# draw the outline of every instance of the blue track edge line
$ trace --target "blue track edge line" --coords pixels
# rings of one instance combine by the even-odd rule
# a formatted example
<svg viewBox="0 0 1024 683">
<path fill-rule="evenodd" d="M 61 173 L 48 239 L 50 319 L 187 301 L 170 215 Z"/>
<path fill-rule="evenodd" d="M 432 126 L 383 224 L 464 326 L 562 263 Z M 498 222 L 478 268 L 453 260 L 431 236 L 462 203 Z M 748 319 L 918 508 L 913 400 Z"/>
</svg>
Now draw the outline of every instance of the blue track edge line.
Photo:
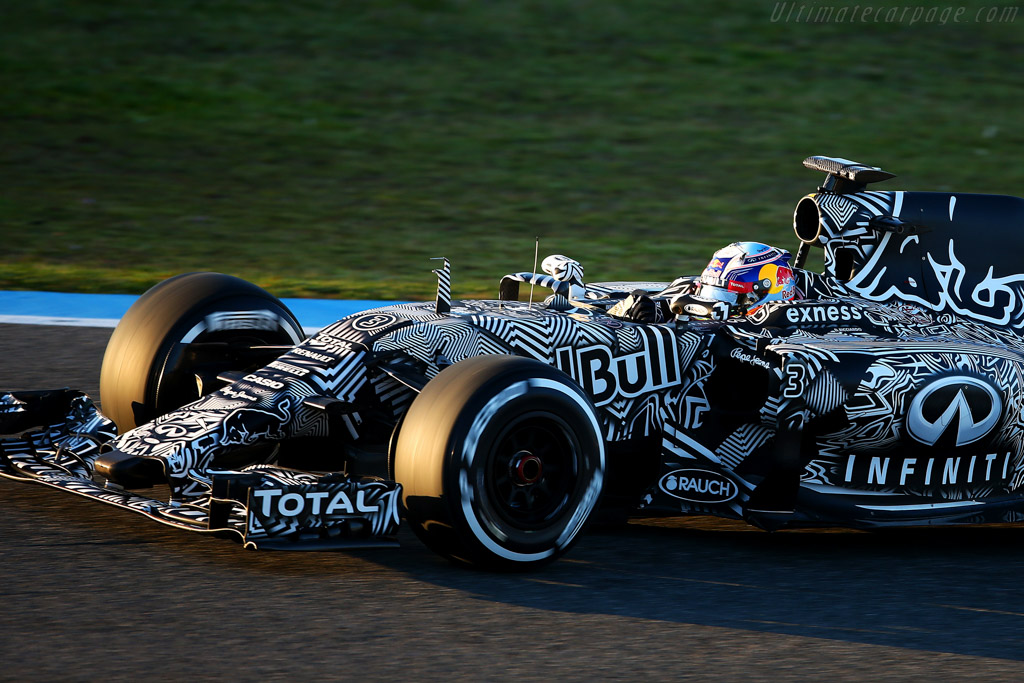
<svg viewBox="0 0 1024 683">
<path fill-rule="evenodd" d="M 0 291 L 0 323 L 27 324 L 50 324 L 92 327 L 113 327 L 139 296 L 134 295 L 116 294 L 86 294 L 30 291 Z M 340 300 L 285 298 L 283 301 L 307 330 L 315 330 L 328 325 L 345 316 L 362 311 L 383 306 L 406 303 L 399 301 L 365 300 Z"/>
</svg>

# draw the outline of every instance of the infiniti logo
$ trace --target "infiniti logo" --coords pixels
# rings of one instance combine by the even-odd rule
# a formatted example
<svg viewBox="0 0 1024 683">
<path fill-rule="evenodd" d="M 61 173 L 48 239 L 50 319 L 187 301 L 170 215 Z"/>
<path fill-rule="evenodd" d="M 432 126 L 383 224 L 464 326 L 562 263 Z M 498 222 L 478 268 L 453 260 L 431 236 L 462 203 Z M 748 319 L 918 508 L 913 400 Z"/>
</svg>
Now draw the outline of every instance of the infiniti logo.
<svg viewBox="0 0 1024 683">
<path fill-rule="evenodd" d="M 939 444 L 958 447 L 978 441 L 990 433 L 1000 421 L 1002 410 L 1002 398 L 997 388 L 987 381 L 976 377 L 960 375 L 951 376 L 947 375 L 933 380 L 922 388 L 911 402 L 907 417 L 907 428 L 910 435 L 919 442 L 932 446 Z"/>
</svg>

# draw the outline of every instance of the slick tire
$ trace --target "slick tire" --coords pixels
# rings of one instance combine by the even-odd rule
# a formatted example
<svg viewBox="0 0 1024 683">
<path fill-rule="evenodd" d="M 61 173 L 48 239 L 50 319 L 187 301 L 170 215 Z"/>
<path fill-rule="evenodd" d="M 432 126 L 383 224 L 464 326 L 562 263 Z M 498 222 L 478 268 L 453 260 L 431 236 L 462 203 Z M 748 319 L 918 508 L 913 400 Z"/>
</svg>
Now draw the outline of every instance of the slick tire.
<svg viewBox="0 0 1024 683">
<path fill-rule="evenodd" d="M 425 386 L 406 414 L 395 445 L 395 477 L 402 486 L 406 517 L 415 534 L 431 549 L 448 558 L 481 568 L 506 571 L 528 570 L 552 562 L 569 549 L 596 508 L 602 490 L 605 468 L 604 445 L 595 409 L 583 391 L 564 373 L 539 361 L 511 356 L 482 356 L 465 360 L 443 370 Z"/>
<path fill-rule="evenodd" d="M 107 345 L 101 368 L 100 395 L 102 412 L 116 423 L 121 433 L 198 398 L 200 394 L 198 377 L 215 378 L 218 372 L 247 369 L 244 362 L 231 358 L 228 352 L 221 358 L 205 353 L 201 361 L 189 348 L 191 344 L 210 342 L 259 345 L 295 345 L 304 339 L 301 327 L 294 316 L 282 302 L 254 284 L 232 276 L 210 272 L 198 272 L 180 275 L 164 281 L 151 288 L 132 305 L 115 329 Z M 202 393 L 210 393 L 212 382 L 206 382 Z"/>
</svg>

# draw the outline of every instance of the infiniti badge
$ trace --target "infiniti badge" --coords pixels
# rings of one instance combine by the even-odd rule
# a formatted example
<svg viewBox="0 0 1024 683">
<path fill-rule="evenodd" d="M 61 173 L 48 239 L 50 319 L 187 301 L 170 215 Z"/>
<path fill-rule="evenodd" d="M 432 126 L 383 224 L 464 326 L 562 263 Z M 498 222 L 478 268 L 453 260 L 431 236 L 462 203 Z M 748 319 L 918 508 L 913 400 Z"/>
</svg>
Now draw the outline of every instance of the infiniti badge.
<svg viewBox="0 0 1024 683">
<path fill-rule="evenodd" d="M 946 445 L 959 447 L 978 441 L 990 433 L 1000 421 L 1002 410 L 1002 397 L 996 387 L 981 378 L 961 375 L 944 375 L 926 384 L 911 401 L 907 417 L 907 428 L 910 435 L 918 441 L 930 446 L 936 445 L 943 436 L 949 434 L 942 441 Z"/>
</svg>

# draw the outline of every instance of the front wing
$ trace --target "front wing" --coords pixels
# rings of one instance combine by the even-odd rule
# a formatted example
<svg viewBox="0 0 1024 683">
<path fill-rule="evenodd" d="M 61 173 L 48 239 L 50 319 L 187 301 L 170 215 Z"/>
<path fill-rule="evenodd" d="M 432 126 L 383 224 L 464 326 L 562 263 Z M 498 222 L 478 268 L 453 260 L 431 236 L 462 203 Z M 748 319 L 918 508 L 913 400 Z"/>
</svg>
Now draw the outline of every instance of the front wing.
<svg viewBox="0 0 1024 683">
<path fill-rule="evenodd" d="M 82 393 L 64 390 L 53 392 L 19 392 L 0 394 L 0 434 L 9 434 L 0 438 L 0 477 L 43 484 L 135 512 L 175 528 L 237 537 L 247 548 L 301 550 L 342 549 L 398 546 L 393 536 L 399 524 L 400 485 L 376 478 L 355 478 L 339 473 L 318 474 L 262 465 L 242 469 L 203 472 L 208 492 L 186 501 L 163 501 L 93 479 L 93 464 L 104 444 L 116 435 L 116 426 L 96 410 L 92 401 Z"/>
</svg>

